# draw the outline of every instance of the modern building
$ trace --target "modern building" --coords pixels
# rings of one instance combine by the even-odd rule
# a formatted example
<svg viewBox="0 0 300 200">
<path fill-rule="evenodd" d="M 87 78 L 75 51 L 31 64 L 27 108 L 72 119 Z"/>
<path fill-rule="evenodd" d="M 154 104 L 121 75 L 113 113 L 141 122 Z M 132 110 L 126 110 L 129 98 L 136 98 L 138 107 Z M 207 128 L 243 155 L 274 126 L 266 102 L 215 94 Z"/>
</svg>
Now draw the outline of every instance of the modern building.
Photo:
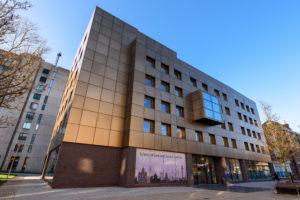
<svg viewBox="0 0 300 200">
<path fill-rule="evenodd" d="M 300 155 L 298 154 L 295 155 L 291 157 L 293 158 L 289 160 L 286 160 L 286 167 L 289 174 L 293 176 L 293 179 L 300 179 Z M 278 161 L 278 159 L 275 159 L 273 155 L 272 157 L 271 155 L 272 163 L 270 163 L 270 170 L 272 173 L 276 173 L 280 178 L 287 178 L 287 175 L 282 162 Z M 296 141 L 295 142 L 300 144 L 300 134 L 292 130 L 289 125 L 285 120 L 284 123 L 279 125 L 283 128 L 282 129 L 286 131 L 286 133 L 292 135 Z M 268 122 L 264 122 L 262 126 L 268 126 Z M 271 149 L 268 150 L 271 152 Z"/>
<path fill-rule="evenodd" d="M 47 180 L 54 171 L 51 185 L 55 188 L 72 187 L 111 186 L 118 185 L 128 187 L 156 184 L 165 185 L 171 184 L 190 185 L 202 183 L 219 183 L 239 181 L 265 180 L 271 178 L 268 165 L 271 160 L 269 155 L 255 102 L 224 84 L 177 58 L 176 52 L 155 41 L 124 22 L 101 9 L 96 7 L 75 57 L 60 107 L 53 133 L 44 170 L 44 176 Z"/>
<path fill-rule="evenodd" d="M 61 99 L 68 76 L 69 71 L 63 68 L 53 65 L 42 60 L 38 65 L 36 72 L 32 74 L 31 89 L 26 92 L 21 98 L 17 100 L 18 107 L 11 113 L 10 111 L 3 109 L 1 110 L 2 114 L 6 113 L 14 117 L 13 123 L 11 123 L 8 127 L 0 129 L 0 162 L 2 171 L 6 171 L 10 170 L 20 172 L 34 172 L 39 173 L 42 171 L 45 158 L 58 111 Z"/>
</svg>

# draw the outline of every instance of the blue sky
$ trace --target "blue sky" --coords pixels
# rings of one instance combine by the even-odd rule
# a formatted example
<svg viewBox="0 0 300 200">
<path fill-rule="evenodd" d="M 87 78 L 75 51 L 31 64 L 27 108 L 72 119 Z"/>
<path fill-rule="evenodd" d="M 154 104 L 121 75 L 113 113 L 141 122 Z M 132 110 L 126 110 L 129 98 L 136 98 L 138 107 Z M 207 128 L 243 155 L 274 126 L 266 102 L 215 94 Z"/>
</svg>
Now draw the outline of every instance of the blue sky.
<svg viewBox="0 0 300 200">
<path fill-rule="evenodd" d="M 40 28 L 39 32 L 42 37 L 46 39 L 51 51 L 45 58 L 47 62 L 54 62 L 57 52 L 61 50 L 62 56 L 58 64 L 66 68 L 70 68 L 74 57 L 95 6 L 99 6 L 124 21 L 132 25 L 145 34 L 176 51 L 179 58 L 235 89 L 258 103 L 262 100 L 272 105 L 276 113 L 281 116 L 281 121 L 286 120 L 294 130 L 300 131 L 300 119 L 299 115 L 300 109 L 300 1 L 296 0 L 283 1 L 271 0 L 197 0 L 192 1 L 166 0 L 102 0 L 31 0 L 33 7 L 23 15 L 33 22 Z M 264 119 L 261 113 L 260 118 Z"/>
</svg>

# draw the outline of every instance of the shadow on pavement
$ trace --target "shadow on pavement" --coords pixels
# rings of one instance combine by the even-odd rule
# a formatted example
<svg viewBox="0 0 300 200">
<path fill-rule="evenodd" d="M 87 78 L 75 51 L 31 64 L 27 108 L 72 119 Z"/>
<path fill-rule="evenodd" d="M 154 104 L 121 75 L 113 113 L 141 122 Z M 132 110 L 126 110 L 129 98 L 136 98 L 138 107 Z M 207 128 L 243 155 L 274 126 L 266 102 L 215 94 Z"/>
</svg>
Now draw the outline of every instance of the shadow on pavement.
<svg viewBox="0 0 300 200">
<path fill-rule="evenodd" d="M 275 190 L 270 188 L 252 187 L 234 186 L 219 185 L 213 184 L 200 184 L 194 187 L 204 189 L 210 190 L 223 191 L 233 192 L 242 193 L 260 192 L 265 191 L 270 191 Z"/>
</svg>

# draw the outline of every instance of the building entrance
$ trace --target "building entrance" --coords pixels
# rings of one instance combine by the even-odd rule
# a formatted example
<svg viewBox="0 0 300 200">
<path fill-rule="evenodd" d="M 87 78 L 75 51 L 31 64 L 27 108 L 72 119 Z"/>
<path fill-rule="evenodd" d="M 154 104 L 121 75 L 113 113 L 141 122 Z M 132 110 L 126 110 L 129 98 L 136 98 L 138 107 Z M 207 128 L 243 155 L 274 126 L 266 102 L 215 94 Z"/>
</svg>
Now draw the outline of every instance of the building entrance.
<svg viewBox="0 0 300 200">
<path fill-rule="evenodd" d="M 193 155 L 193 170 L 194 184 L 215 184 L 217 183 L 215 170 L 215 166 L 214 159 L 211 157 L 207 157 L 203 156 Z"/>
</svg>

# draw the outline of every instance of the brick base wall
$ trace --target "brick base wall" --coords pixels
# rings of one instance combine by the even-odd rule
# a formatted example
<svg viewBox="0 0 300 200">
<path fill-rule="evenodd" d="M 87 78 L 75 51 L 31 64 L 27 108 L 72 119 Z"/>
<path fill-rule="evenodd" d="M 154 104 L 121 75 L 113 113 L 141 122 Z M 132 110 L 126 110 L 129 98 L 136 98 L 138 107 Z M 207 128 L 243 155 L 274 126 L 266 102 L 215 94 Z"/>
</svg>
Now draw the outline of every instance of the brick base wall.
<svg viewBox="0 0 300 200">
<path fill-rule="evenodd" d="M 60 151 L 59 156 L 55 170 L 55 172 L 51 186 L 54 188 L 95 187 L 104 186 L 118 186 L 120 181 L 120 172 L 122 149 L 120 148 L 107 147 L 74 143 L 67 143 L 63 142 Z"/>
</svg>

